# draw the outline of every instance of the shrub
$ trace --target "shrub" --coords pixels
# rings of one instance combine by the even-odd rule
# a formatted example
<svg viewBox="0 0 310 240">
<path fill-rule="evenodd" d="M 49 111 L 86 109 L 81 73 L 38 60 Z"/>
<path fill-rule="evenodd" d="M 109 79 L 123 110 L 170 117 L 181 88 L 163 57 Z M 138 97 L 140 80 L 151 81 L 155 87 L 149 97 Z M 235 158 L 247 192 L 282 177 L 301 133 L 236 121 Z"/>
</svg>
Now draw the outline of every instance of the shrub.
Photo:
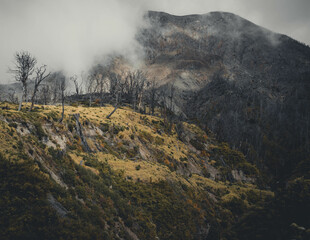
<svg viewBox="0 0 310 240">
<path fill-rule="evenodd" d="M 164 138 L 163 138 L 156 136 L 155 139 L 155 144 L 158 145 L 163 145 L 164 143 Z"/>
<path fill-rule="evenodd" d="M 36 132 L 35 134 L 36 134 L 39 140 L 41 140 L 46 137 L 47 137 L 47 135 L 44 131 L 41 124 L 38 122 L 34 123 L 34 124 Z"/>
<path fill-rule="evenodd" d="M 149 133 L 145 131 L 141 131 L 141 133 L 139 133 L 139 135 L 141 138 L 142 139 L 147 141 L 151 143 L 155 140 L 154 139 L 153 136 Z"/>
<path fill-rule="evenodd" d="M 254 176 L 258 176 L 256 175 L 260 172 L 259 171 L 255 166 L 248 162 L 245 162 L 238 164 L 238 168 L 239 168 L 247 175 Z"/>
<path fill-rule="evenodd" d="M 74 127 L 73 123 L 69 122 L 68 125 L 68 130 L 71 132 L 73 132 Z"/>
<path fill-rule="evenodd" d="M 117 135 L 118 133 L 124 131 L 125 129 L 125 127 L 124 126 L 114 125 L 113 128 L 113 134 Z"/>
<path fill-rule="evenodd" d="M 9 122 L 9 127 L 17 128 L 17 124 L 12 122 L 10 124 Z"/>
<path fill-rule="evenodd" d="M 190 142 L 190 144 L 196 148 L 196 149 L 201 151 L 204 150 L 204 146 L 199 140 L 195 139 L 191 139 Z"/>
<path fill-rule="evenodd" d="M 50 120 L 57 121 L 58 120 L 58 116 L 57 112 L 53 111 L 52 111 L 48 113 L 46 113 L 47 118 Z"/>
<path fill-rule="evenodd" d="M 238 215 L 243 213 L 245 212 L 247 208 L 246 205 L 243 200 L 239 199 L 235 197 L 233 197 L 233 198 L 223 204 L 224 206 L 225 207 L 231 210 L 234 214 L 238 214 Z"/>
</svg>

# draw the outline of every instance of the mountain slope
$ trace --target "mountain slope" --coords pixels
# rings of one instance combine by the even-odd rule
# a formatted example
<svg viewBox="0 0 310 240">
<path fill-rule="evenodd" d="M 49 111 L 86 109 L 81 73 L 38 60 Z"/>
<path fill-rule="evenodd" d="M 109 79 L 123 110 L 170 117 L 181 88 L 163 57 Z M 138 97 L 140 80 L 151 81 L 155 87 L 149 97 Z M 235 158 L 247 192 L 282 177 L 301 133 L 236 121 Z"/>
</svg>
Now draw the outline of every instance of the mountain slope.
<svg viewBox="0 0 310 240">
<path fill-rule="evenodd" d="M 195 125 L 184 123 L 182 128 L 175 126 L 170 134 L 166 130 L 165 120 L 159 117 L 143 115 L 126 108 L 119 109 L 110 119 L 105 118 L 113 107 L 95 107 L 67 106 L 63 124 L 59 123 L 60 115 L 60 107 L 52 106 L 36 106 L 35 112 L 17 111 L 17 105 L 2 103 L 1 108 L 0 130 L 1 198 L 0 205 L 1 239 L 53 239 L 57 238 L 100 239 L 203 239 L 218 239 L 244 213 L 273 199 L 273 193 L 259 188 L 256 183 L 261 177 L 257 169 L 246 162 L 242 154 L 229 148 L 227 144 L 218 142 Z"/>
<path fill-rule="evenodd" d="M 298 163 L 306 158 L 310 149 L 309 135 L 310 111 L 310 48 L 286 36 L 272 32 L 231 13 L 219 12 L 213 12 L 202 15 L 176 16 L 161 12 L 149 12 L 146 16 L 149 22 L 149 26 L 141 30 L 137 38 L 144 47 L 147 56 L 145 68 L 149 75 L 163 84 L 162 89 L 168 93 L 169 85 L 175 87 L 173 111 L 188 119 L 198 119 L 201 125 L 209 128 L 221 139 L 227 141 L 233 146 L 239 149 L 254 163 L 263 168 L 267 167 L 269 172 L 277 179 L 287 178 Z"/>
</svg>

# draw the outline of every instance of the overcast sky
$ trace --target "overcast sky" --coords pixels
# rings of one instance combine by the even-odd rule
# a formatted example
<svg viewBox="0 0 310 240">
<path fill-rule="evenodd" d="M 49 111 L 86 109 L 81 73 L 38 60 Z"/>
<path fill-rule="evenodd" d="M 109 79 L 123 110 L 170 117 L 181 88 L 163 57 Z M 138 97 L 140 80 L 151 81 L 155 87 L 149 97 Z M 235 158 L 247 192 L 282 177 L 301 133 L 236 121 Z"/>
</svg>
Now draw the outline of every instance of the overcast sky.
<svg viewBox="0 0 310 240">
<path fill-rule="evenodd" d="M 142 14 L 147 10 L 164 11 L 175 15 L 200 14 L 215 11 L 225 11 L 234 13 L 255 23 L 276 32 L 282 33 L 310 45 L 310 0 L 220 0 L 214 1 L 202 0 L 69 0 L 0 0 L 0 83 L 12 82 L 14 77 L 7 73 L 8 67 L 13 66 L 13 56 L 16 51 L 27 50 L 38 58 L 39 63 L 47 64 L 52 71 L 62 69 L 68 74 L 78 73 L 90 67 L 95 58 L 114 52 L 126 53 L 130 56 L 135 57 L 134 51 L 136 43 L 134 39 L 137 28 L 141 23 Z"/>
</svg>

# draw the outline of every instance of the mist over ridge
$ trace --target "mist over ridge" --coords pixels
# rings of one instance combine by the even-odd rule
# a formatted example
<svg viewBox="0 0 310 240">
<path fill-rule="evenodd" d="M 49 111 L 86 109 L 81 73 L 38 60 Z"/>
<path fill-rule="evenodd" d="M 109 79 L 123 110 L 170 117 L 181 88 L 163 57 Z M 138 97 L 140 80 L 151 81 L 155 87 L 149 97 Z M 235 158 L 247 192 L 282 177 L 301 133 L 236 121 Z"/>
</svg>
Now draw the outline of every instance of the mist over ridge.
<svg viewBox="0 0 310 240">
<path fill-rule="evenodd" d="M 144 53 L 134 38 L 140 27 L 146 24 L 143 20 L 143 16 L 148 10 L 163 11 L 176 15 L 201 14 L 213 11 L 228 11 L 234 13 L 277 32 L 289 31 L 295 36 L 305 42 L 309 39 L 309 35 L 300 21 L 304 19 L 306 23 L 310 20 L 305 13 L 309 4 L 293 4 L 289 1 L 276 1 L 271 3 L 263 1 L 260 4 L 242 0 L 238 1 L 219 1 L 215 3 L 200 0 L 192 1 L 148 1 L 134 0 L 128 1 L 118 0 L 114 1 L 110 0 L 101 1 L 97 0 L 85 1 L 81 0 L 77 1 L 70 0 L 66 1 L 39 1 L 35 0 L 25 1 L 13 1 L 3 0 L 0 4 L 0 22 L 2 39 L 0 39 L 1 63 L 0 69 L 1 83 L 13 82 L 12 76 L 7 73 L 8 67 L 12 66 L 14 52 L 22 50 L 29 51 L 38 58 L 39 62 L 47 64 L 51 71 L 64 70 L 67 75 L 78 74 L 82 71 L 87 71 L 94 63 L 103 59 L 112 54 L 121 54 L 126 56 L 137 65 Z M 292 12 L 292 16 L 288 14 L 288 8 Z M 278 17 L 273 15 L 278 9 Z"/>
</svg>

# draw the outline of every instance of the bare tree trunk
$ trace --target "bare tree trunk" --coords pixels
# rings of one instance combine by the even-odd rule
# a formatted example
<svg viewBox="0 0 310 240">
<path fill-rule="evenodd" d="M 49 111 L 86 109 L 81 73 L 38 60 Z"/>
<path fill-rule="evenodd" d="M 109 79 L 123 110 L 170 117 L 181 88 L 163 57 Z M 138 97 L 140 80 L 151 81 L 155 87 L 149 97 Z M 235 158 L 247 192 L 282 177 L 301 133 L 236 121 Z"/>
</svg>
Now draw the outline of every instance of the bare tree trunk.
<svg viewBox="0 0 310 240">
<path fill-rule="evenodd" d="M 23 101 L 25 100 L 26 96 L 26 91 L 27 93 L 26 87 L 23 83 L 23 92 L 19 105 L 18 111 L 21 111 Z"/>
<path fill-rule="evenodd" d="M 62 89 L 62 115 L 60 120 L 59 121 L 61 124 L 64 118 L 64 114 L 65 108 L 64 110 L 64 105 L 65 99 L 64 92 Z"/>
<path fill-rule="evenodd" d="M 44 105 L 47 105 L 47 97 L 45 93 L 43 97 L 44 98 L 43 102 L 44 100 Z"/>
<path fill-rule="evenodd" d="M 143 103 L 143 110 L 144 114 L 148 113 L 146 111 L 146 105 L 147 104 Z"/>
<path fill-rule="evenodd" d="M 30 111 L 28 112 L 32 111 L 34 104 L 34 95 L 31 100 L 31 105 L 28 111 Z"/>
<path fill-rule="evenodd" d="M 32 111 L 34 105 L 35 97 L 37 91 L 37 87 L 35 86 L 33 94 L 31 100 L 31 105 L 29 109 L 29 112 Z"/>
<path fill-rule="evenodd" d="M 28 102 L 27 93 L 28 95 L 27 83 L 25 83 L 23 88 L 24 90 L 24 100 L 27 104 Z"/>
<path fill-rule="evenodd" d="M 65 112 L 64 105 L 64 96 L 62 96 L 62 116 L 60 122 L 62 122 L 64 118 L 64 110 Z"/>
<path fill-rule="evenodd" d="M 15 55 L 15 69 L 10 69 L 10 72 L 14 74 L 15 76 L 16 81 L 21 82 L 23 86 L 23 95 L 24 95 L 21 99 L 20 105 L 19 108 L 19 112 L 21 109 L 23 100 L 27 101 L 27 82 L 29 78 L 32 74 L 34 70 L 34 68 L 37 62 L 36 58 L 32 56 L 31 55 L 30 53 L 23 51 L 21 52 L 17 52 Z M 22 98 L 24 97 L 25 99 Z"/>
<path fill-rule="evenodd" d="M 19 106 L 18 111 L 22 111 L 21 110 L 23 99 L 23 95 L 22 95 L 19 102 Z"/>
<path fill-rule="evenodd" d="M 91 152 L 91 150 L 89 146 L 83 133 L 83 128 L 79 120 L 80 116 L 80 114 L 73 114 L 74 118 L 75 116 L 76 123 L 76 127 L 77 133 L 79 136 L 81 140 L 81 143 L 83 147 L 86 152 Z"/>
<path fill-rule="evenodd" d="M 108 120 L 114 113 L 117 109 L 118 107 L 118 105 L 116 105 L 114 109 L 107 117 Z"/>
<path fill-rule="evenodd" d="M 100 107 L 104 106 L 103 105 L 103 89 L 101 89 L 100 94 Z"/>
<path fill-rule="evenodd" d="M 59 122 L 61 123 L 63 121 L 64 117 L 64 113 L 65 109 L 64 110 L 65 96 L 65 92 L 67 85 L 66 87 L 67 82 L 66 84 L 66 79 L 64 76 L 61 80 L 60 85 L 61 94 L 62 106 L 62 116 Z"/>
<path fill-rule="evenodd" d="M 118 93 L 116 97 L 116 102 L 114 110 L 107 116 L 107 119 L 109 119 L 114 113 L 117 109 L 121 103 L 121 99 L 122 97 L 120 93 Z"/>
<path fill-rule="evenodd" d="M 36 77 L 34 81 L 34 89 L 33 94 L 31 98 L 31 106 L 29 110 L 30 111 L 31 111 L 34 105 L 34 103 L 37 91 L 38 91 L 38 88 L 43 80 L 47 78 L 50 74 L 51 73 L 49 73 L 45 75 L 46 69 L 46 65 L 44 65 L 36 69 L 35 71 L 36 73 Z"/>
</svg>

